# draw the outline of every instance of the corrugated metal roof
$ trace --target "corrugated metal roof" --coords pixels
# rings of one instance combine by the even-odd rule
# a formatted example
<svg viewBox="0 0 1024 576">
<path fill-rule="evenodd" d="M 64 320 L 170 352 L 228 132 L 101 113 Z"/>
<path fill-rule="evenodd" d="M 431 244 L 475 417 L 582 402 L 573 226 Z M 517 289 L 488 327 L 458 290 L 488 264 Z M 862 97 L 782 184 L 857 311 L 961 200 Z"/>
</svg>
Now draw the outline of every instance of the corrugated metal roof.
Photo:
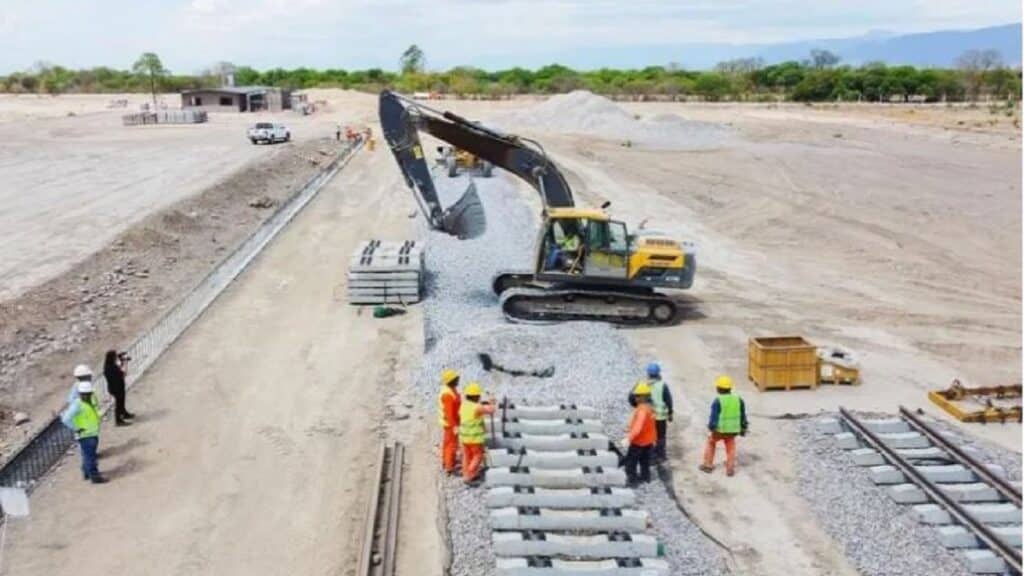
<svg viewBox="0 0 1024 576">
<path fill-rule="evenodd" d="M 207 88 L 191 90 L 183 90 L 181 94 L 206 93 L 242 94 L 248 94 L 272 91 L 280 91 L 281 89 L 276 87 L 258 86 L 237 86 L 233 87 L 229 87 Z"/>
</svg>

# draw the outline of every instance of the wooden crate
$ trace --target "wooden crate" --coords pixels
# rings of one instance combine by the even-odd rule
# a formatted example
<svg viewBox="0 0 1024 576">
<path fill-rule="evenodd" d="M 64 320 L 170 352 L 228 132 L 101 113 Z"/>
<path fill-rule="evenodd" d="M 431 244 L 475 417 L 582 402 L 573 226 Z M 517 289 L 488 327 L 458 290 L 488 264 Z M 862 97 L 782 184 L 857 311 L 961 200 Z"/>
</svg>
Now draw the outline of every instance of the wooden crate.
<svg viewBox="0 0 1024 576">
<path fill-rule="evenodd" d="M 802 388 L 813 389 L 818 386 L 818 358 L 815 346 L 798 336 L 772 337 L 750 338 L 748 348 L 748 377 L 761 391 L 777 389 L 786 390 Z"/>
</svg>

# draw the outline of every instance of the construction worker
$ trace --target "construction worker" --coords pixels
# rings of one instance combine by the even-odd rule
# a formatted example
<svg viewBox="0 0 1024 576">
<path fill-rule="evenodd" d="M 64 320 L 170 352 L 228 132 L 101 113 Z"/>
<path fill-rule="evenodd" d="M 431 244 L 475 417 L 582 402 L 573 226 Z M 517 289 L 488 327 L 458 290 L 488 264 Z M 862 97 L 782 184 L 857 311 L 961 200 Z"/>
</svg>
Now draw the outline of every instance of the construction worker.
<svg viewBox="0 0 1024 576">
<path fill-rule="evenodd" d="M 495 413 L 495 407 L 493 402 L 481 402 L 482 390 L 481 386 L 475 382 L 471 382 L 465 389 L 464 398 L 459 409 L 459 439 L 463 448 L 462 474 L 464 483 L 468 485 L 474 485 L 478 484 L 485 453 L 485 431 L 484 416 Z"/>
<path fill-rule="evenodd" d="M 641 382 L 633 389 L 633 396 L 636 403 L 631 419 L 627 434 L 623 441 L 623 445 L 627 448 L 627 452 L 622 461 L 629 485 L 636 485 L 638 481 L 645 482 L 650 482 L 650 457 L 657 440 L 657 436 L 654 411 L 651 405 L 651 388 L 646 382 Z"/>
<path fill-rule="evenodd" d="M 712 403 L 708 427 L 710 433 L 705 448 L 703 462 L 699 469 L 707 473 L 711 473 L 713 469 L 716 446 L 719 441 L 724 442 L 726 453 L 726 476 L 731 476 L 735 475 L 736 455 L 735 436 L 745 436 L 748 429 L 748 422 L 743 401 L 737 394 L 733 393 L 733 383 L 730 377 L 723 375 L 715 379 L 715 385 L 718 396 Z"/>
<path fill-rule="evenodd" d="M 78 387 L 79 383 L 84 382 L 92 382 L 94 377 L 93 373 L 88 365 L 84 364 L 78 364 L 73 371 L 74 381 L 71 386 L 67 397 L 66 402 L 69 406 L 77 400 L 79 396 Z M 98 406 L 98 398 L 94 393 L 94 398 Z"/>
<path fill-rule="evenodd" d="M 661 371 L 660 364 L 656 362 L 650 362 L 646 368 L 647 380 L 639 383 L 647 382 L 651 389 L 651 404 L 654 412 L 657 435 L 657 441 L 653 456 L 657 461 L 666 459 L 667 433 L 667 422 L 673 421 L 674 411 L 673 402 L 670 389 L 661 378 Z M 634 392 L 630 391 L 629 403 L 635 407 Z"/>
<path fill-rule="evenodd" d="M 449 474 L 455 474 L 458 446 L 458 439 L 459 413 L 461 402 L 457 389 L 460 377 L 455 370 L 447 369 L 442 372 L 441 379 L 441 388 L 438 398 L 438 418 L 442 431 L 441 461 L 444 471 Z"/>
<path fill-rule="evenodd" d="M 81 380 L 76 385 L 78 396 L 61 415 L 61 421 L 65 426 L 74 431 L 75 438 L 80 447 L 82 462 L 81 468 L 84 479 L 96 484 L 108 482 L 98 471 L 97 457 L 101 417 L 94 392 L 94 383 L 90 380 Z"/>
</svg>

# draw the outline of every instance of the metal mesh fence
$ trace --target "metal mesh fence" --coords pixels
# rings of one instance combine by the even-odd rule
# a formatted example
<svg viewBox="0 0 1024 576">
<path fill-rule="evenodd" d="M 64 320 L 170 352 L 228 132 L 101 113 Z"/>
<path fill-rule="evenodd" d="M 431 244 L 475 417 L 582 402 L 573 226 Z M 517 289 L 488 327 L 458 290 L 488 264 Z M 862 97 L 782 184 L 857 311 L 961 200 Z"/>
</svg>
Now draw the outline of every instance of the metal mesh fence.
<svg viewBox="0 0 1024 576">
<path fill-rule="evenodd" d="M 125 350 L 132 357 L 133 383 L 138 380 L 192 323 L 196 321 L 221 292 L 235 279 L 262 250 L 347 162 L 362 145 L 361 139 L 341 151 L 324 170 L 309 181 L 286 201 L 249 237 L 224 259 L 158 321 Z M 7 461 L 0 470 L 0 486 L 22 486 L 30 489 L 52 466 L 56 464 L 74 441 L 73 435 L 56 416 Z M 105 383 L 101 376 L 96 383 L 98 389 L 105 389 Z M 109 400 L 103 406 L 104 414 L 111 408 Z"/>
</svg>

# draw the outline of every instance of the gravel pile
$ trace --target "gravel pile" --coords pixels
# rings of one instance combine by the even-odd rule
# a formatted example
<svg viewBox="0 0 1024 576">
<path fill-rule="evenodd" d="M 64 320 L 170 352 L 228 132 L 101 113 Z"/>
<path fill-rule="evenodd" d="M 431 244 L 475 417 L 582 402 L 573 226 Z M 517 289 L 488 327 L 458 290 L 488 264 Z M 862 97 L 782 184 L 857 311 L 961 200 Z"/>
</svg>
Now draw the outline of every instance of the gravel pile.
<svg viewBox="0 0 1024 576">
<path fill-rule="evenodd" d="M 817 417 L 794 423 L 797 429 L 792 435 L 791 448 L 797 459 L 800 493 L 808 501 L 825 530 L 844 550 L 846 555 L 862 575 L 869 576 L 960 576 L 969 572 L 959 556 L 943 547 L 934 530 L 919 523 L 912 511 L 912 507 L 896 504 L 883 489 L 872 482 L 866 468 L 855 465 L 847 452 L 839 448 L 832 435 L 821 433 L 817 428 Z"/>
<path fill-rule="evenodd" d="M 653 148 L 683 150 L 703 149 L 722 146 L 733 133 L 717 124 L 688 120 L 674 114 L 658 114 L 648 117 L 635 116 L 608 99 L 584 90 L 578 90 L 566 94 L 556 95 L 532 107 L 497 116 L 497 123 L 563 133 L 585 134 L 620 141 L 629 141 L 633 144 Z"/>
<path fill-rule="evenodd" d="M 542 326 L 511 324 L 504 320 L 490 287 L 492 276 L 501 269 L 530 267 L 536 219 L 508 180 L 498 177 L 475 181 L 489 219 L 487 232 L 479 238 L 461 241 L 438 233 L 427 233 L 426 267 L 429 274 L 428 295 L 424 304 L 427 349 L 415 388 L 424 403 L 432 408 L 436 399 L 438 374 L 446 367 L 461 371 L 463 384 L 479 379 L 488 394 L 534 404 L 575 402 L 600 408 L 608 434 L 621 439 L 629 413 L 625 398 L 630 387 L 642 373 L 640 361 L 617 330 L 605 324 L 577 323 Z M 458 576 L 483 576 L 495 573 L 483 488 L 465 489 L 458 478 L 445 481 L 452 560 L 451 574 Z M 639 490 L 639 505 L 650 511 L 655 522 L 654 531 L 664 543 L 673 574 L 726 574 L 725 564 L 715 548 L 681 514 L 660 482 Z M 485 371 L 477 355 L 489 353 L 494 361 L 507 369 L 529 372 L 554 366 L 554 376 L 544 378 Z M 437 178 L 444 205 L 451 205 L 467 184 L 464 179 Z"/>
</svg>

